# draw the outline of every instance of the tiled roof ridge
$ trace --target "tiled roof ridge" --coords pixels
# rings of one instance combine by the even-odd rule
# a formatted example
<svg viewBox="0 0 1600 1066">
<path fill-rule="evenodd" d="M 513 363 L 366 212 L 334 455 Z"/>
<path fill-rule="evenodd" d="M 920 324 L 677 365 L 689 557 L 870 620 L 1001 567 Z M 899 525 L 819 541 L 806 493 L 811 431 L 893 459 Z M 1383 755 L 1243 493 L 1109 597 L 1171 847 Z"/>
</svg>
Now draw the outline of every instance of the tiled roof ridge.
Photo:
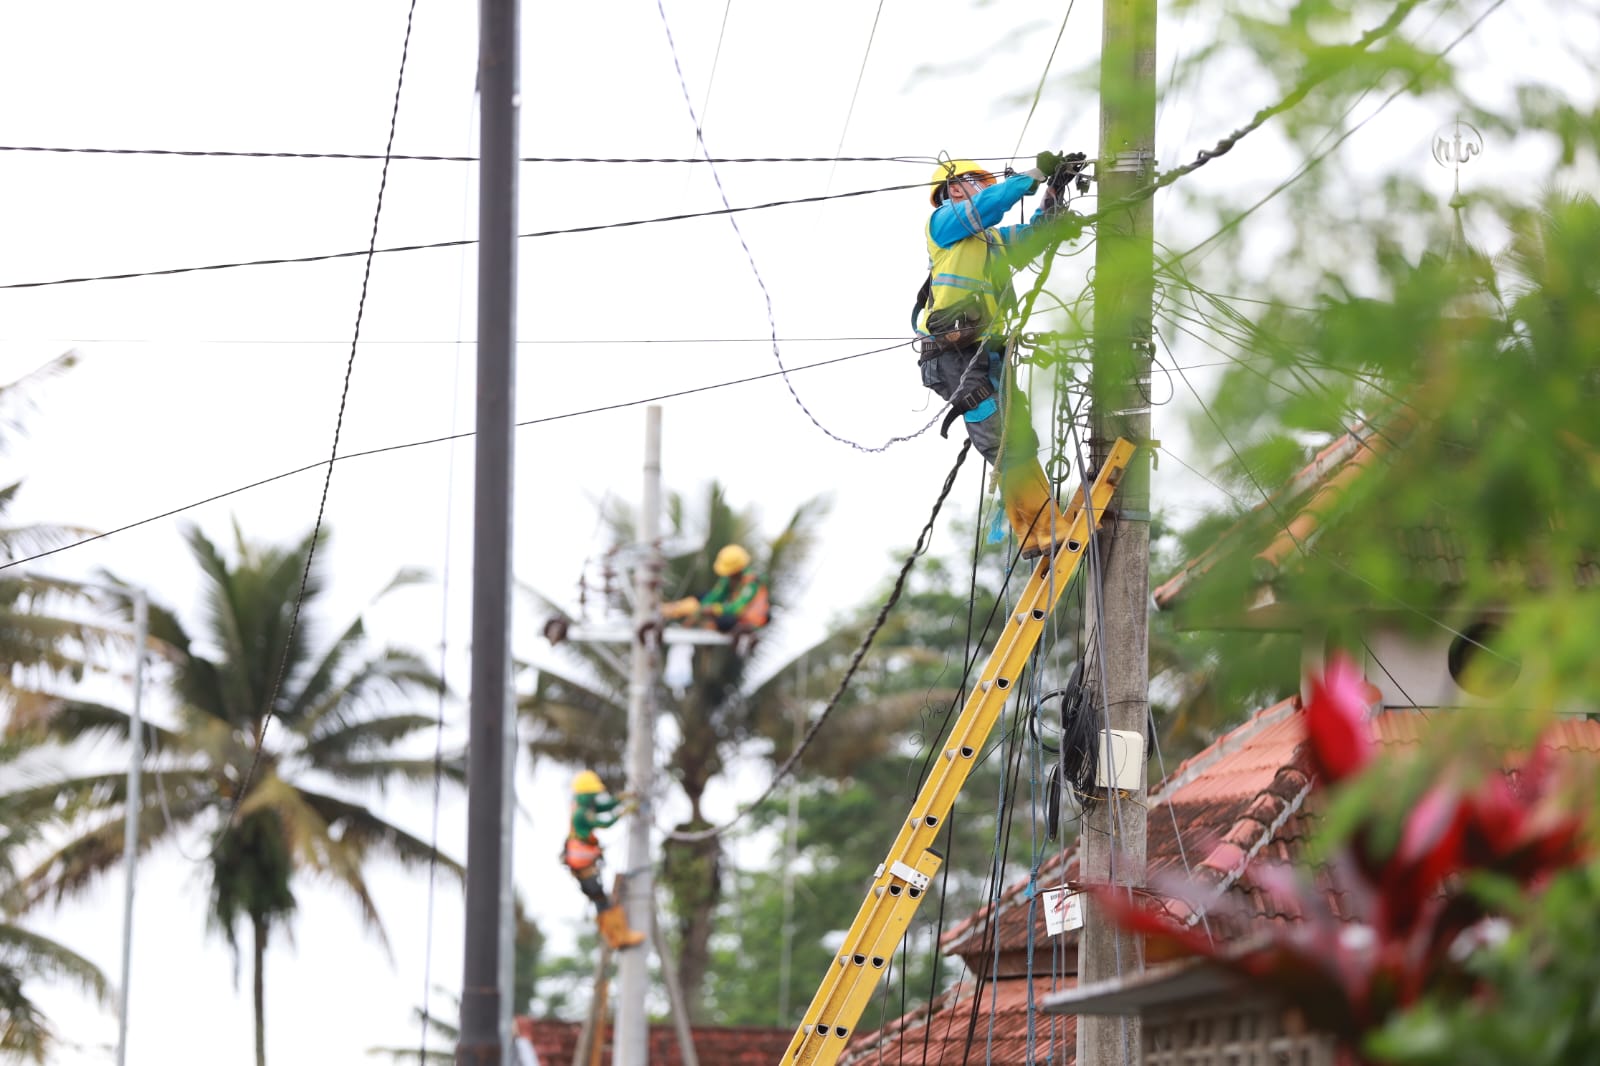
<svg viewBox="0 0 1600 1066">
<path fill-rule="evenodd" d="M 1225 891 L 1239 880 L 1262 849 L 1273 840 L 1289 820 L 1301 811 L 1316 779 L 1301 750 L 1298 746 L 1291 763 L 1279 768 L 1272 781 L 1255 796 L 1246 810 L 1212 850 L 1199 864 L 1200 869 L 1206 871 L 1218 893 Z"/>
<path fill-rule="evenodd" d="M 1290 763 L 1278 769 L 1272 781 L 1255 796 L 1248 807 L 1191 873 L 1193 880 L 1209 888 L 1212 901 L 1218 899 L 1239 881 L 1261 850 L 1269 844 L 1288 821 L 1302 810 L 1315 780 L 1301 746 L 1297 746 Z M 1190 926 L 1205 921 L 1208 905 L 1195 908 L 1182 900 L 1167 898 L 1161 906 L 1173 919 Z"/>
<path fill-rule="evenodd" d="M 1242 747 L 1259 732 L 1298 712 L 1300 708 L 1300 696 L 1296 694 L 1256 711 L 1232 729 L 1180 764 L 1148 794 L 1148 802 L 1152 805 L 1162 801 L 1210 769 L 1221 759 Z"/>
<path fill-rule="evenodd" d="M 1274 576 L 1286 560 L 1298 552 L 1303 552 L 1323 531 L 1327 519 L 1343 499 L 1351 485 L 1391 448 L 1388 439 L 1374 434 L 1373 438 L 1358 441 L 1339 469 L 1321 483 L 1294 515 L 1277 533 L 1269 544 L 1254 556 L 1262 571 L 1257 575 L 1264 580 Z"/>
<path fill-rule="evenodd" d="M 1152 590 L 1152 599 L 1159 608 L 1173 602 L 1192 578 L 1208 571 L 1242 529 L 1265 510 L 1277 511 L 1279 504 L 1286 505 L 1309 491 L 1343 464 L 1363 455 L 1362 466 L 1373 455 L 1387 449 L 1390 442 L 1386 432 L 1402 432 L 1409 427 L 1410 416 L 1402 407 L 1385 425 L 1379 426 L 1380 416 L 1361 418 L 1317 453 L 1305 467 L 1243 515 L 1204 550 L 1166 581 Z M 1369 442 L 1375 439 L 1384 446 L 1380 451 Z M 1280 530 L 1273 543 L 1282 538 L 1284 530 Z"/>
</svg>

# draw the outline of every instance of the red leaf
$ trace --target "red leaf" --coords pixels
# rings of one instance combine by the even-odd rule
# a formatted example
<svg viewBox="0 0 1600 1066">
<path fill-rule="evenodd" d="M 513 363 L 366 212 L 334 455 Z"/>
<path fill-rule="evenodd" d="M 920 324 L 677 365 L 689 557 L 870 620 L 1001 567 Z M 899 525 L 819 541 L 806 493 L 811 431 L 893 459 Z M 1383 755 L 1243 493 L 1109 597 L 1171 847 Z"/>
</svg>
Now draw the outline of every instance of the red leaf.
<svg viewBox="0 0 1600 1066">
<path fill-rule="evenodd" d="M 1334 656 L 1322 677 L 1311 680 L 1311 698 L 1306 707 L 1305 718 L 1311 757 L 1319 777 L 1326 782 L 1335 783 L 1357 773 L 1372 760 L 1376 744 L 1368 717 L 1367 687 L 1355 665 L 1345 656 Z"/>
</svg>

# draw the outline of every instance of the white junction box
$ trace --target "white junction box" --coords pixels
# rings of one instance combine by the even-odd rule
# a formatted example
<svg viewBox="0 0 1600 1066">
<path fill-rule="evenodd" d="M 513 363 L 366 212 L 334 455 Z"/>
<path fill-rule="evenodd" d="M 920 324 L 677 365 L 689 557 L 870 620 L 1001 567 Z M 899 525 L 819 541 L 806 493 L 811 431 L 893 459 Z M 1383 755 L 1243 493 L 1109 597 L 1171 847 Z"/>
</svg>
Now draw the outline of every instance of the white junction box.
<svg viewBox="0 0 1600 1066">
<path fill-rule="evenodd" d="M 1102 729 L 1100 750 L 1096 770 L 1096 785 L 1102 788 L 1108 787 L 1127 792 L 1137 792 L 1142 786 L 1146 759 L 1143 732 Z"/>
</svg>

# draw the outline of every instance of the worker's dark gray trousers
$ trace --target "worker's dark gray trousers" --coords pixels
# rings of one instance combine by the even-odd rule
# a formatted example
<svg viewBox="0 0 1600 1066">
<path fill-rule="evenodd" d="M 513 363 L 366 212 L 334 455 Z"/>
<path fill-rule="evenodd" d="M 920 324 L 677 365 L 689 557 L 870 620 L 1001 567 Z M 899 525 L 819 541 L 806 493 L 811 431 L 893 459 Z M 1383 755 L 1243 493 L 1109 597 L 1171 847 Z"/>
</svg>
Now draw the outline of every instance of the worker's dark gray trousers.
<svg viewBox="0 0 1600 1066">
<path fill-rule="evenodd" d="M 1017 394 L 1011 398 L 1016 408 L 1008 426 L 1000 400 L 1003 395 L 1004 356 L 999 352 L 980 348 L 947 350 L 920 362 L 922 382 L 945 400 L 954 403 L 987 381 L 994 394 L 962 414 L 966 430 L 973 444 L 991 465 L 997 462 L 1003 439 L 1009 458 L 1008 464 L 1037 457 L 1038 443 L 1029 418 L 1025 395 Z"/>
<path fill-rule="evenodd" d="M 610 906 L 610 902 L 601 882 L 598 872 L 590 876 L 577 878 L 580 888 L 584 895 L 594 903 L 598 911 L 604 911 Z"/>
</svg>

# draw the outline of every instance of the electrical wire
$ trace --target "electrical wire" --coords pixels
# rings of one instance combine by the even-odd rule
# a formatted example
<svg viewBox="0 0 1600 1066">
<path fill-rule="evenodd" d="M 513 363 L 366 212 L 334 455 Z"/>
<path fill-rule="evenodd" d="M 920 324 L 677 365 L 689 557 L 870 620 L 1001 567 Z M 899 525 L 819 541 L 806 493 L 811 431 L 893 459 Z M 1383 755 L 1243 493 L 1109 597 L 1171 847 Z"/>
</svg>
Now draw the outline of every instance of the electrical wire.
<svg viewBox="0 0 1600 1066">
<path fill-rule="evenodd" d="M 309 263 L 383 254 L 461 247 L 478 244 L 476 239 L 453 240 L 292 257 L 267 258 L 216 263 L 201 265 L 23 282 L 0 283 L 0 290 L 26 289 L 93 282 L 164 276 L 247 267 Z M 640 219 L 520 233 L 516 236 L 521 239 L 568 235 L 735 214 L 753 211 L 927 187 L 929 183 L 925 182 L 790 199 L 739 207 L 727 206 L 717 209 Z"/>
<path fill-rule="evenodd" d="M 1075 0 L 1068 0 L 1067 8 L 1043 70 L 1035 90 L 1026 116 L 1013 151 L 1013 156 L 1017 156 L 1020 151 L 1026 132 L 1040 100 L 1044 86 L 1075 4 Z"/>
<path fill-rule="evenodd" d="M 464 439 L 474 436 L 475 431 L 464 431 L 437 437 L 362 450 L 302 465 L 132 522 L 30 555 L 0 563 L 0 571 L 21 565 L 125 532 L 205 505 L 232 496 L 336 462 Z M 738 379 L 607 405 L 516 422 L 517 429 L 657 402 L 664 400 L 777 377 L 780 372 L 774 371 Z M 889 347 L 793 367 L 790 373 L 822 367 L 897 349 L 903 345 Z"/>
<path fill-rule="evenodd" d="M 1487 18 L 1501 7 L 1506 0 L 1496 0 L 1439 52 L 1434 54 L 1403 83 L 1383 100 L 1374 111 L 1339 136 L 1325 150 L 1311 156 L 1292 174 L 1238 215 L 1230 219 L 1216 231 L 1176 257 L 1172 262 L 1181 261 L 1235 228 L 1262 206 L 1273 199 L 1306 174 L 1403 94 L 1414 89 L 1422 79 L 1458 45 L 1474 32 Z M 1393 16 L 1384 24 L 1396 23 L 1420 0 L 1402 0 Z M 1225 151 L 1242 135 L 1260 123 L 1254 123 L 1248 128 L 1224 139 Z M 1185 173 L 1210 160 L 1198 158 L 1192 165 L 1178 170 Z M 1213 149 L 1210 155 L 1214 156 L 1222 153 Z M 1175 170 L 1173 180 L 1182 174 Z M 1366 47 L 1359 42 L 1355 47 Z"/>
<path fill-rule="evenodd" d="M 349 153 L 154 149 L 89 147 L 0 145 L 0 152 L 230 158 L 319 160 L 481 162 L 478 156 Z M 790 157 L 742 157 L 708 158 L 703 156 L 683 157 L 602 157 L 524 156 L 518 159 L 523 163 L 636 165 L 641 164 L 700 164 L 797 163 L 914 163 L 920 165 L 936 163 L 935 157 L 918 155 L 838 157 L 808 156 Z M 983 157 L 989 160 L 1000 160 L 1006 157 Z"/>
<path fill-rule="evenodd" d="M 716 167 L 712 165 L 711 172 L 719 196 L 725 206 L 729 221 L 738 240 L 763 298 L 772 341 L 772 351 L 787 389 L 796 403 L 811 422 L 829 438 L 862 452 L 881 453 L 894 445 L 913 439 L 925 433 L 939 421 L 938 413 L 922 428 L 911 434 L 893 437 L 876 446 L 865 445 L 837 434 L 824 425 L 802 400 L 790 380 L 782 359 L 771 293 L 758 267 L 752 250 L 735 218 L 726 191 Z M 702 151 L 710 158 L 700 122 L 695 111 L 662 0 L 657 0 L 657 7 L 684 101 Z"/>
<path fill-rule="evenodd" d="M 446 463 L 442 528 L 438 672 L 441 683 L 436 707 L 426 900 L 424 916 L 424 950 L 418 1054 L 419 1066 L 425 1066 L 431 1015 L 433 940 L 440 818 L 443 780 L 446 691 L 443 682 L 448 666 L 452 544 L 454 516 L 455 463 Z M 462 356 L 465 345 L 464 341 L 466 257 L 463 252 L 458 267 L 457 337 L 450 409 L 452 413 L 452 436 L 458 416 Z M 471 180 L 469 171 L 462 190 L 462 230 L 466 233 L 470 224 Z M 469 139 L 473 136 L 475 106 L 468 106 Z"/>
<path fill-rule="evenodd" d="M 1424 609 L 1416 606 L 1394 592 L 1379 585 L 1371 579 L 1354 571 L 1334 557 L 1317 550 L 1295 534 L 1270 494 L 1264 488 L 1245 462 L 1202 397 L 1180 370 L 1179 375 L 1199 405 L 1218 436 L 1232 453 L 1264 504 L 1271 512 L 1279 527 L 1287 534 L 1299 553 L 1308 559 L 1314 556 L 1376 592 L 1382 597 L 1431 624 L 1507 663 L 1515 661 L 1496 650 L 1475 640 Z"/>
<path fill-rule="evenodd" d="M 62 342 L 76 344 L 161 344 L 272 345 L 342 345 L 348 343 L 345 339 L 329 340 L 310 338 L 260 339 L 256 338 L 151 338 L 83 337 L 52 337 L 8 338 L 0 337 L 0 343 L 31 343 Z M 651 338 L 622 338 L 584 337 L 519 339 L 516 345 L 583 345 L 598 344 L 621 345 L 664 345 L 740 343 L 769 343 L 769 337 Z M 781 337 L 781 343 L 827 343 L 895 341 L 908 342 L 917 338 L 900 336 Z M 461 338 L 448 339 L 409 339 L 361 340 L 362 345 L 417 345 L 452 346 L 464 343 Z"/>
<path fill-rule="evenodd" d="M 732 0 L 725 0 L 724 12 L 720 23 L 718 36 L 712 60 L 705 93 L 700 110 L 702 122 L 708 113 L 710 101 L 719 64 L 721 50 L 724 42 L 727 24 L 731 9 Z"/>
<path fill-rule="evenodd" d="M 841 153 L 853 115 L 866 68 L 881 16 L 884 0 L 878 1 L 868 39 L 859 68 L 836 150 L 835 156 Z M 830 169 L 828 183 L 830 188 L 834 170 Z"/>
<path fill-rule="evenodd" d="M 234 793 L 228 816 L 212 847 L 214 852 L 233 825 L 260 763 L 265 738 L 273 716 L 273 708 L 287 671 L 321 531 L 342 429 L 367 295 L 389 169 L 386 160 L 381 174 L 358 301 L 349 356 L 347 360 L 330 451 L 316 515 L 297 592 L 284 639 L 284 651 L 255 735 L 252 757 L 242 782 Z M 385 152 L 392 150 L 397 127 L 398 113 L 417 0 L 410 0 L 408 10 Z"/>
</svg>

